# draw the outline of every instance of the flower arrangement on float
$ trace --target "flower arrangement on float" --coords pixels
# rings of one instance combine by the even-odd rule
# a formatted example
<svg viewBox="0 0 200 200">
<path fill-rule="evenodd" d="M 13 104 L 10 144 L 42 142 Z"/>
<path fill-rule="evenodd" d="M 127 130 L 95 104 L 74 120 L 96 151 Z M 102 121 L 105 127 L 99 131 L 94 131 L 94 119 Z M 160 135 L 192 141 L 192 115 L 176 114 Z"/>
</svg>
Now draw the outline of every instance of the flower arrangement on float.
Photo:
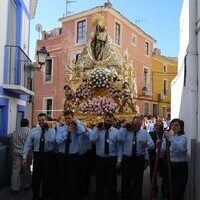
<svg viewBox="0 0 200 200">
<path fill-rule="evenodd" d="M 91 79 L 89 80 L 91 80 L 90 85 L 91 83 L 92 88 L 109 88 L 110 77 L 109 73 L 110 73 L 109 71 L 105 69 L 97 68 L 98 69 L 94 69 L 91 75 Z"/>
<path fill-rule="evenodd" d="M 90 85 L 86 85 L 84 84 L 80 86 L 76 91 L 76 97 L 81 100 L 89 97 L 89 95 L 90 97 L 92 93 L 91 90 L 91 86 Z"/>
<path fill-rule="evenodd" d="M 109 112 L 110 113 L 114 113 L 117 107 L 117 105 L 111 98 L 99 97 L 95 97 L 93 98 L 87 102 L 80 104 L 79 111 L 82 113 L 99 114 L 104 114 Z"/>
</svg>

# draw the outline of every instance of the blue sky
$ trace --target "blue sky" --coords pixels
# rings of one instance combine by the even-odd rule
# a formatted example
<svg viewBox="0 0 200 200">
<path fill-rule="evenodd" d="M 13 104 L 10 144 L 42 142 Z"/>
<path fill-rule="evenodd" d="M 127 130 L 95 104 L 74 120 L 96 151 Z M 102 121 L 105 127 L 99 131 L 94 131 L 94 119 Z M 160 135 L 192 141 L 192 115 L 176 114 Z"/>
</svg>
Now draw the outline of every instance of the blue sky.
<svg viewBox="0 0 200 200">
<path fill-rule="evenodd" d="M 183 0 L 110 0 L 114 8 L 127 18 L 138 26 L 149 35 L 157 41 L 154 46 L 161 49 L 162 55 L 175 57 L 178 56 L 179 48 L 180 16 Z M 43 30 L 50 30 L 56 27 L 60 26 L 59 18 L 63 17 L 66 13 L 66 0 L 38 0 L 38 4 L 36 12 L 35 17 L 31 22 L 30 45 L 30 53 L 29 55 L 32 61 L 34 61 L 34 57 L 35 51 L 36 41 L 39 37 L 39 35 L 35 28 L 36 24 L 40 23 L 43 27 Z M 67 8 L 69 12 L 76 13 L 93 8 L 94 7 L 103 5 L 108 0 L 74 0 L 74 2 L 69 3 Z"/>
</svg>

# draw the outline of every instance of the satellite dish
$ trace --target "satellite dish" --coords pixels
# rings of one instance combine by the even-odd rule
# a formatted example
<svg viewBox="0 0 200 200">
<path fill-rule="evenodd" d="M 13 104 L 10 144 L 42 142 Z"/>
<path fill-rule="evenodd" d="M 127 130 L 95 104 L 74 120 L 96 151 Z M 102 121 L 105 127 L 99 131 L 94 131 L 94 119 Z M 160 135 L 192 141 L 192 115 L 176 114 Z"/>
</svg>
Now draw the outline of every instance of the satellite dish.
<svg viewBox="0 0 200 200">
<path fill-rule="evenodd" d="M 41 32 L 43 27 L 42 26 L 41 24 L 36 24 L 35 28 L 37 32 Z"/>
<path fill-rule="evenodd" d="M 43 28 L 41 24 L 36 24 L 35 28 L 39 35 L 39 40 L 40 38 L 40 32 L 41 32 Z"/>
</svg>

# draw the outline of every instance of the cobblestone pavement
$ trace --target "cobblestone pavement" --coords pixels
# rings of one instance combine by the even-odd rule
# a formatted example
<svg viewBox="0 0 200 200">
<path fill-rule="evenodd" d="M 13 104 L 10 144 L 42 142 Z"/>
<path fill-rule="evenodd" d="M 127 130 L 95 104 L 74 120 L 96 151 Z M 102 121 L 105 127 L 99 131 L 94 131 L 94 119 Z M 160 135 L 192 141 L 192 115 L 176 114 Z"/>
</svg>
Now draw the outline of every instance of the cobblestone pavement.
<svg viewBox="0 0 200 200">
<path fill-rule="evenodd" d="M 21 191 L 17 194 L 13 194 L 11 191 L 10 187 L 7 187 L 0 191 L 0 200 L 31 200 L 32 198 L 32 192 L 31 188 L 27 190 L 23 190 Z M 146 171 L 145 169 L 144 177 L 143 190 L 143 200 L 149 200 L 149 192 L 150 188 L 149 179 L 149 167 Z M 92 177 L 90 189 L 90 195 L 86 198 L 83 199 L 85 200 L 94 200 L 95 186 L 95 179 L 96 178 Z M 166 198 L 164 198 L 161 196 L 160 189 L 159 191 L 159 196 L 156 198 L 154 199 L 159 200 L 166 200 Z M 120 184 L 119 184 L 118 185 L 118 199 L 121 200 L 120 195 Z M 121 176 L 118 177 L 118 182 L 120 183 Z M 159 184 L 159 179 L 158 182 Z"/>
</svg>

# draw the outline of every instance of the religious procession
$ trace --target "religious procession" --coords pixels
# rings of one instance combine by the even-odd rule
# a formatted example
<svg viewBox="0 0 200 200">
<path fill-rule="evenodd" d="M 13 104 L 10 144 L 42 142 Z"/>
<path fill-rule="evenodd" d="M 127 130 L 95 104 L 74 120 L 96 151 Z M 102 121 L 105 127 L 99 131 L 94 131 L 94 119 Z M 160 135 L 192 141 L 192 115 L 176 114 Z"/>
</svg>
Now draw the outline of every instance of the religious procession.
<svg viewBox="0 0 200 200">
<path fill-rule="evenodd" d="M 79 57 L 74 60 L 72 66 L 66 66 L 70 69 L 66 73 L 66 84 L 63 89 L 65 96 L 63 111 L 58 119 L 49 118 L 44 112 L 37 115 L 38 125 L 30 130 L 27 123 L 21 123 L 23 129 L 28 128 L 29 134 L 24 140 L 25 144 L 22 151 L 23 159 L 23 169 L 27 169 L 32 180 L 26 187 L 32 187 L 33 200 L 48 200 L 52 199 L 59 200 L 83 200 L 88 198 L 92 184 L 95 189 L 94 200 L 143 200 L 143 179 L 145 170 L 150 170 L 149 182 L 151 187 L 145 192 L 150 200 L 156 199 L 161 195 L 162 199 L 183 200 L 188 177 L 187 154 L 187 140 L 184 134 L 184 122 L 179 119 L 168 120 L 157 116 L 140 116 L 135 100 L 137 96 L 137 78 L 132 63 L 128 56 L 128 50 L 121 55 L 107 32 L 102 15 L 98 14 L 92 18 L 93 30 L 90 38 L 84 47 Z M 13 167 L 11 185 L 13 192 L 18 192 L 21 185 L 18 169 Z M 16 137 L 13 133 L 13 145 L 15 145 Z M 32 172 L 29 170 L 33 159 L 33 165 Z"/>
</svg>

